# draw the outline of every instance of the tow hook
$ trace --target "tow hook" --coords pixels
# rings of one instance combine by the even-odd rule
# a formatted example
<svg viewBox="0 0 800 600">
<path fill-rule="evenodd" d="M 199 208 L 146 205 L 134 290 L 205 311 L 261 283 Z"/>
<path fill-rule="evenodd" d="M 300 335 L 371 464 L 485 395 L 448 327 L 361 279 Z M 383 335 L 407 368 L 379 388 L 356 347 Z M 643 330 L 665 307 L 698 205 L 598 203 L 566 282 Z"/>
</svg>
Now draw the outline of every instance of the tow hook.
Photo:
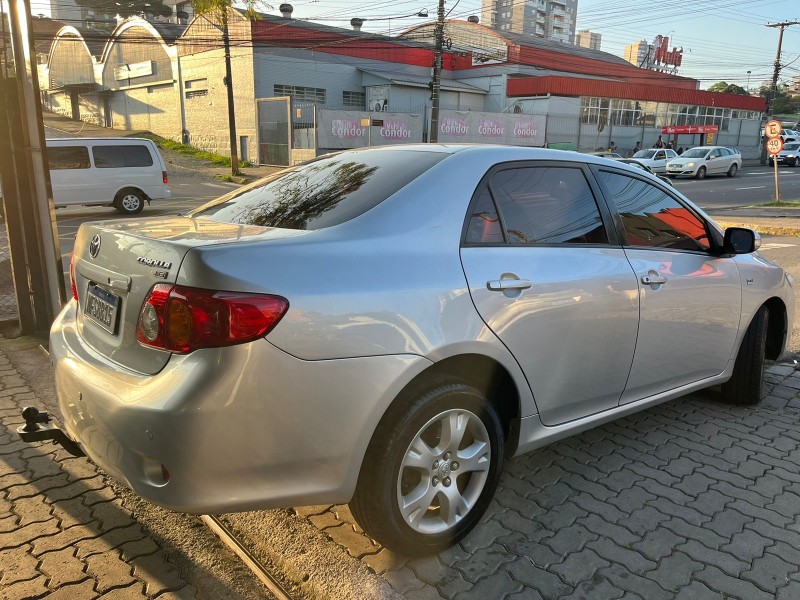
<svg viewBox="0 0 800 600">
<path fill-rule="evenodd" d="M 82 457 L 86 456 L 78 444 L 53 422 L 46 411 L 39 411 L 36 407 L 29 406 L 22 409 L 22 415 L 25 420 L 25 425 L 18 427 L 17 431 L 23 441 L 27 443 L 41 441 L 52 440 L 59 444 L 72 455 L 78 457 Z"/>
</svg>

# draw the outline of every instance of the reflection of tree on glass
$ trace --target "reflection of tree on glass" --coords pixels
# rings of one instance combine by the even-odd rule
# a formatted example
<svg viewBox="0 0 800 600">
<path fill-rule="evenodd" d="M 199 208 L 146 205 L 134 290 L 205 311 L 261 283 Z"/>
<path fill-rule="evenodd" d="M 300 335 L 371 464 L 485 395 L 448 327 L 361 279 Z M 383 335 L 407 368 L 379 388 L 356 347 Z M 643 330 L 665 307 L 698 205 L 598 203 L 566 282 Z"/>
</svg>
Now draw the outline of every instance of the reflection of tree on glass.
<svg viewBox="0 0 800 600">
<path fill-rule="evenodd" d="M 295 172 L 283 179 L 281 188 L 275 195 L 274 201 L 268 205 L 248 206 L 237 221 L 257 225 L 296 229 L 305 229 L 309 221 L 336 207 L 342 198 L 359 189 L 376 170 L 376 166 L 371 167 L 355 162 L 341 163 L 332 170 L 329 165 L 316 165 L 306 170 Z"/>
</svg>

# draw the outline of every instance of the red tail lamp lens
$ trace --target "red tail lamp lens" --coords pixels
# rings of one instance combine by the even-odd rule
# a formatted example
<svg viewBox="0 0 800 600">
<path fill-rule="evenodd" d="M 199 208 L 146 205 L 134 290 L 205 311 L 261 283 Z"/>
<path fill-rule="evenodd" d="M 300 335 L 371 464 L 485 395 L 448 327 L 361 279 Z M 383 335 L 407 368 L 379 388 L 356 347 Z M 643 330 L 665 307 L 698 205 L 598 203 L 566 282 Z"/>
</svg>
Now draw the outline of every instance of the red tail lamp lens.
<svg viewBox="0 0 800 600">
<path fill-rule="evenodd" d="M 157 283 L 144 303 L 137 328 L 137 339 L 141 344 L 180 353 L 187 353 L 200 348 L 227 346 L 251 341 L 267 335 L 282 318 L 289 306 L 288 301 L 280 296 L 209 290 Z"/>
<path fill-rule="evenodd" d="M 166 171 L 162 171 L 162 176 L 163 184 L 168 184 L 169 182 L 168 174 Z"/>
</svg>

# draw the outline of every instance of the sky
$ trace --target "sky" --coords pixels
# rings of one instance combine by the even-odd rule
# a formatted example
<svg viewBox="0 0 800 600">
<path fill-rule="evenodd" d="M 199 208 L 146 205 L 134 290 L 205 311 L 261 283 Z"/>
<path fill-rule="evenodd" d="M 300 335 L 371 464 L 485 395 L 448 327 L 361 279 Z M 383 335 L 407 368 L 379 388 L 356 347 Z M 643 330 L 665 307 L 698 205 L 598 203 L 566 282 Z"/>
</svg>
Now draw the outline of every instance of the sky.
<svg viewBox="0 0 800 600">
<path fill-rule="evenodd" d="M 645 0 L 578 0 L 577 29 L 589 29 L 602 35 L 601 50 L 622 56 L 626 45 L 642 39 L 652 42 L 656 35 L 668 35 L 672 46 L 683 49 L 683 64 L 677 74 L 699 79 L 703 89 L 720 80 L 756 89 L 763 80 L 771 80 L 780 30 L 765 25 L 786 21 L 800 21 L 800 0 L 670 0 L 650 3 Z M 351 17 L 365 18 L 363 30 L 393 35 L 409 27 L 436 18 L 437 0 L 290 0 L 294 8 L 293 18 L 305 18 L 335 26 L 349 27 Z M 784 66 L 781 75 L 781 82 L 790 83 L 792 76 L 800 76 L 800 24 L 786 29 L 783 40 L 781 62 Z M 470 15 L 480 16 L 481 0 L 446 0 L 445 9 L 450 18 L 466 19 Z M 49 14 L 48 0 L 31 0 L 33 13 Z M 280 1 L 275 1 L 271 8 L 263 2 L 260 9 L 264 12 L 276 14 Z M 408 16 L 427 9 L 429 19 Z"/>
</svg>

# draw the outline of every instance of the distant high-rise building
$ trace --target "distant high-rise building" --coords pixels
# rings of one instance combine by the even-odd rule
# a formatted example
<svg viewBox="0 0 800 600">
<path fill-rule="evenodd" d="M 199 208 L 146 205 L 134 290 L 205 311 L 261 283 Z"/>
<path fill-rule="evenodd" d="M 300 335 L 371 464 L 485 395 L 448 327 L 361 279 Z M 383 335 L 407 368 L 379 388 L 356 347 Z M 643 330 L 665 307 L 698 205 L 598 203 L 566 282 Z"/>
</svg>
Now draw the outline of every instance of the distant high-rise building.
<svg viewBox="0 0 800 600">
<path fill-rule="evenodd" d="M 623 58 L 630 63 L 640 67 L 647 68 L 647 64 L 649 60 L 652 60 L 653 47 L 645 40 L 640 40 L 625 47 Z"/>
<path fill-rule="evenodd" d="M 596 50 L 600 50 L 601 42 L 601 34 L 593 32 L 587 29 L 578 31 L 575 35 L 575 39 L 574 41 L 575 45 Z"/>
<path fill-rule="evenodd" d="M 578 0 L 482 0 L 482 10 L 481 23 L 502 32 L 530 35 L 567 43 L 572 43 L 575 36 L 575 26 Z"/>
<path fill-rule="evenodd" d="M 106 13 L 87 6 L 80 6 L 73 0 L 50 0 L 50 7 L 52 19 L 80 28 L 83 27 L 99 27 L 109 29 L 114 27 L 117 23 L 114 14 Z"/>
</svg>

